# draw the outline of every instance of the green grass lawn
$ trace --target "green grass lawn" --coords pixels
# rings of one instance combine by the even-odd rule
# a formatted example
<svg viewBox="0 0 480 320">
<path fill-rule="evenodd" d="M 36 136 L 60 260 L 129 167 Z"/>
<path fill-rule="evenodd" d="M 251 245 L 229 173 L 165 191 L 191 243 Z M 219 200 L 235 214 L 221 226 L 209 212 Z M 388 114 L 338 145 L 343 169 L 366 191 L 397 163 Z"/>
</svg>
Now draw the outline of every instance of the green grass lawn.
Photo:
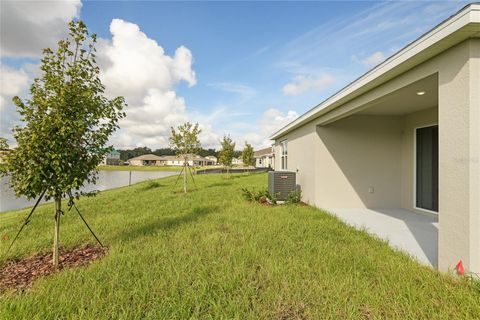
<svg viewBox="0 0 480 320">
<path fill-rule="evenodd" d="M 107 256 L 85 268 L 67 270 L 37 281 L 31 289 L 23 293 L 8 291 L 0 294 L 0 319 L 59 319 L 184 319 L 188 318 L 217 319 L 327 319 L 361 318 L 396 319 L 478 319 L 480 314 L 480 290 L 471 284 L 420 265 L 404 254 L 393 250 L 385 243 L 345 225 L 332 216 L 311 207 L 289 205 L 270 207 L 244 201 L 240 191 L 241 187 L 265 187 L 267 182 L 266 174 L 237 175 L 228 180 L 221 175 L 201 175 L 196 177 L 198 189 L 186 195 L 171 192 L 174 177 L 141 183 L 128 187 L 102 192 L 96 198 L 82 199 L 78 206 L 99 236 L 110 248 Z M 53 230 L 52 204 L 41 206 L 7 258 L 19 257 L 50 250 Z M 61 243 L 68 248 L 94 241 L 77 216 L 67 212 L 62 218 Z M 0 235 L 8 234 L 11 240 L 28 209 L 0 214 Z M 3 257 L 10 241 L 0 240 L 0 253 Z"/>
</svg>

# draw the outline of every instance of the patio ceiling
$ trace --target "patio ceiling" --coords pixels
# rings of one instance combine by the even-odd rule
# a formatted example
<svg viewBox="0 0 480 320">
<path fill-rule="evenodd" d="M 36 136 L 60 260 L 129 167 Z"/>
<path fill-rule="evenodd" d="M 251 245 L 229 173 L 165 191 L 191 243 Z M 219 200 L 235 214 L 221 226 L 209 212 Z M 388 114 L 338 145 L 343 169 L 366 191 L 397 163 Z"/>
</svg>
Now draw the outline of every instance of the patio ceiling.
<svg viewBox="0 0 480 320">
<path fill-rule="evenodd" d="M 384 115 L 399 116 L 408 114 L 430 108 L 438 106 L 438 78 L 436 74 L 422 79 L 366 104 L 355 114 L 374 115 Z"/>
</svg>

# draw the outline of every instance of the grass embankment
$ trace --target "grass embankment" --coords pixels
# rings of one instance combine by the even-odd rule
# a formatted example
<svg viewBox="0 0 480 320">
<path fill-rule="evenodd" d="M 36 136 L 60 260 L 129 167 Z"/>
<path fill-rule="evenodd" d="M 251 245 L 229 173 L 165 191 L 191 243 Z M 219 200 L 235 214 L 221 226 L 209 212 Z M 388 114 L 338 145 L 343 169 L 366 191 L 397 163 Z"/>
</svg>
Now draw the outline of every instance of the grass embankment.
<svg viewBox="0 0 480 320">
<path fill-rule="evenodd" d="M 55 318 L 112 319 L 258 318 L 267 319 L 311 318 L 454 319 L 478 318 L 480 314 L 480 292 L 467 283 L 420 265 L 401 253 L 394 251 L 385 243 L 345 225 L 333 217 L 319 210 L 305 206 L 284 206 L 270 207 L 247 202 L 241 196 L 240 187 L 264 187 L 267 179 L 266 174 L 251 174 L 225 179 L 220 175 L 203 175 L 196 178 L 198 189 L 186 195 L 171 192 L 174 177 L 103 192 L 96 197 L 79 201 L 78 206 L 102 240 L 110 247 L 108 255 L 86 268 L 70 269 L 37 281 L 31 289 L 22 294 L 7 292 L 0 294 L 0 315 L 4 318 L 51 319 Z M 40 207 L 8 258 L 50 250 L 53 228 L 52 205 L 48 204 Z M 62 216 L 61 242 L 66 248 L 94 241 L 78 217 L 71 212 Z M 28 210 L 22 210 L 0 214 L 0 235 L 8 234 L 11 239 Z M 0 253 L 4 253 L 10 241 L 1 240 Z"/>
</svg>

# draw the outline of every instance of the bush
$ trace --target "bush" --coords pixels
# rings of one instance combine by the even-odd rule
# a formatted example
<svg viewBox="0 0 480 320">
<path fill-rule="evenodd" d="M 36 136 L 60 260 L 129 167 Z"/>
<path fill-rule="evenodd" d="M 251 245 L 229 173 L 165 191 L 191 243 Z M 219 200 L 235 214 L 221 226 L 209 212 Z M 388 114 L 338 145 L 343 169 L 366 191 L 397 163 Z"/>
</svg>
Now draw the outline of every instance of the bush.
<svg viewBox="0 0 480 320">
<path fill-rule="evenodd" d="M 145 186 L 144 189 L 144 190 L 148 190 L 161 187 L 162 186 L 159 182 L 155 181 L 148 181 Z"/>
<path fill-rule="evenodd" d="M 298 190 L 293 191 L 289 193 L 287 198 L 286 203 L 288 203 L 295 204 L 300 203 L 301 199 L 301 190 L 298 189 Z"/>
<path fill-rule="evenodd" d="M 267 189 L 257 190 L 254 189 L 250 190 L 247 188 L 242 188 L 242 193 L 244 198 L 249 201 L 262 203 L 266 203 L 277 204 L 277 199 L 275 195 L 271 195 L 268 191 Z"/>
</svg>

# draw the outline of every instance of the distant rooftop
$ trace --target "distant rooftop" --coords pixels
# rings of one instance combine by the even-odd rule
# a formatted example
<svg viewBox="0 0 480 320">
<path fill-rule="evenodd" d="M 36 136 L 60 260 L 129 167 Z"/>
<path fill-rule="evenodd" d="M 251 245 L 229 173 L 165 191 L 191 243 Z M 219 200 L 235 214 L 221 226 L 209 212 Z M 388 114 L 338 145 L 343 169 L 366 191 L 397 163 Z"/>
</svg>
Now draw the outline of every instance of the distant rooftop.
<svg viewBox="0 0 480 320">
<path fill-rule="evenodd" d="M 254 157 L 259 157 L 265 155 L 272 154 L 273 152 L 272 153 L 272 148 L 270 147 L 262 149 L 261 149 L 254 152 Z"/>
<path fill-rule="evenodd" d="M 154 161 L 161 160 L 164 158 L 153 154 L 146 154 L 144 155 L 143 155 L 129 159 L 128 161 L 137 160 Z"/>
</svg>

